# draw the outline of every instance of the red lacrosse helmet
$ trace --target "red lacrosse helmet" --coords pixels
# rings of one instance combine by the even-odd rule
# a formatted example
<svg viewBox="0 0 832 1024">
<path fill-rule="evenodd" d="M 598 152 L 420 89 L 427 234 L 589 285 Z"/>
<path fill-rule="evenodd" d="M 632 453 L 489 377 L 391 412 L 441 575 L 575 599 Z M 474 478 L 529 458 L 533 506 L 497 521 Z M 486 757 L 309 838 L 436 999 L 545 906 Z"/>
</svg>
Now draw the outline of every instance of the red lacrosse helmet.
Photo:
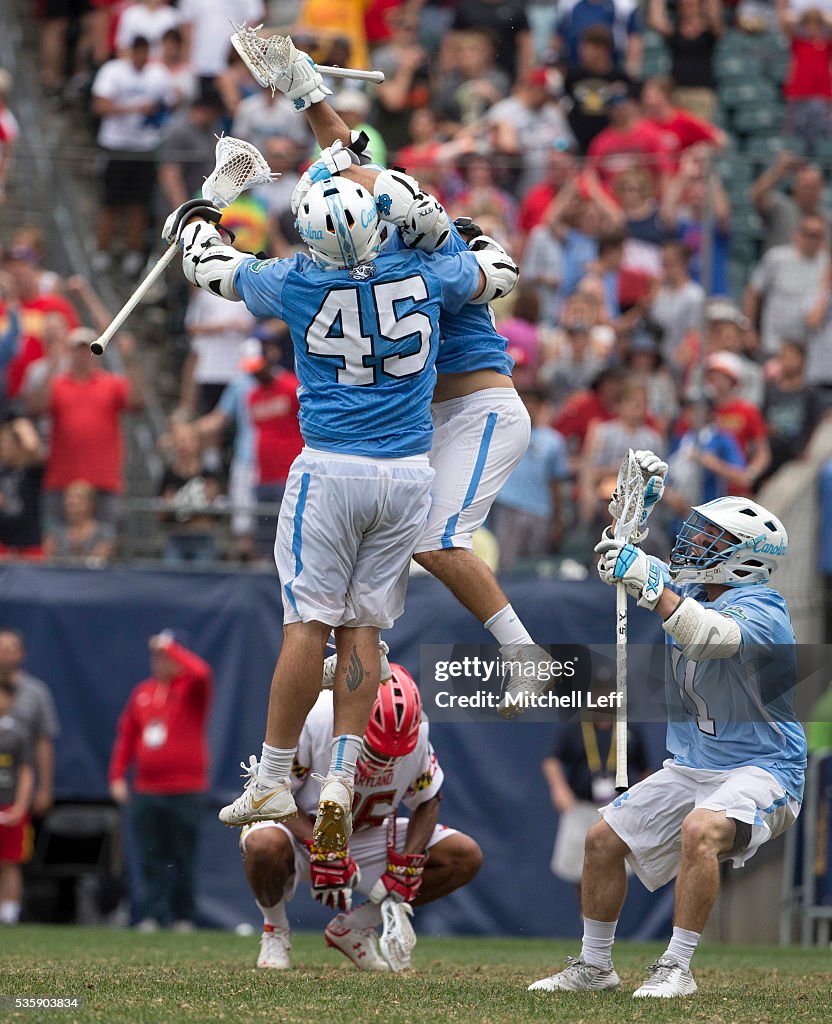
<svg viewBox="0 0 832 1024">
<path fill-rule="evenodd" d="M 380 684 L 365 732 L 364 739 L 372 752 L 385 758 L 405 757 L 416 748 L 421 720 L 421 698 L 415 681 L 401 665 L 391 664 L 392 678 Z"/>
</svg>

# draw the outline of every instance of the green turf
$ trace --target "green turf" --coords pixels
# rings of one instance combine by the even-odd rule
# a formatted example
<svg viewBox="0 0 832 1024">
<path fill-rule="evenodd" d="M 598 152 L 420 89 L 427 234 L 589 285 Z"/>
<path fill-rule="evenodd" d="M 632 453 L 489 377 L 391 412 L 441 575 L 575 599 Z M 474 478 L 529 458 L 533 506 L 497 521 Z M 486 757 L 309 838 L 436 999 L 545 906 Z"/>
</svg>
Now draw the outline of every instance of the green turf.
<svg viewBox="0 0 832 1024">
<path fill-rule="evenodd" d="M 704 947 L 697 954 L 694 966 L 700 993 L 691 999 L 668 1002 L 633 1001 L 629 994 L 644 976 L 644 968 L 661 950 L 661 946 L 617 943 L 615 961 L 624 986 L 622 992 L 581 996 L 526 992 L 527 984 L 557 968 L 562 957 L 577 950 L 575 942 L 499 939 L 421 939 L 415 952 L 413 970 L 403 976 L 359 974 L 339 952 L 325 948 L 321 934 L 296 934 L 293 939 L 293 971 L 258 971 L 253 967 L 259 939 L 218 932 L 142 935 L 124 931 L 22 926 L 0 929 L 0 995 L 83 996 L 86 1009 L 76 1012 L 0 1011 L 0 1021 L 101 1022 L 108 1024 L 157 1024 L 161 1022 L 268 1022 L 272 1024 L 362 1024 L 377 1021 L 386 1024 L 474 1024 L 523 1024 L 537 1021 L 558 1024 L 617 1024 L 621 1022 L 671 1022 L 708 1024 L 828 1024 L 832 1019 L 832 957 L 828 950 L 776 949 L 761 947 Z"/>
</svg>

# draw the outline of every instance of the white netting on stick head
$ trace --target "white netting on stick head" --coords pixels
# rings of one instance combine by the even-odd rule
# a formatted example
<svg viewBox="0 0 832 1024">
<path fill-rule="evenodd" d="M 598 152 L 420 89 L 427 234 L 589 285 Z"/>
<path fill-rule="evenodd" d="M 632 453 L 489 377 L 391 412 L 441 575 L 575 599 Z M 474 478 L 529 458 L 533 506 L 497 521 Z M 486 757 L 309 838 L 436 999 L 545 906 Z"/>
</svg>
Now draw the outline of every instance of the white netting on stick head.
<svg viewBox="0 0 832 1024">
<path fill-rule="evenodd" d="M 613 498 L 614 507 L 613 516 L 615 520 L 614 537 L 627 541 L 642 539 L 646 532 L 640 537 L 640 527 L 644 506 L 644 482 L 643 475 L 634 451 L 630 449 L 620 468 Z"/>
<path fill-rule="evenodd" d="M 243 140 L 228 136 L 223 136 L 218 139 L 216 150 L 216 162 L 215 169 L 202 185 L 202 196 L 220 208 L 228 207 L 243 191 L 256 185 L 269 183 L 279 176 L 272 172 L 266 160 L 256 147 Z"/>
<path fill-rule="evenodd" d="M 262 24 L 252 28 L 231 23 L 235 31 L 231 37 L 231 43 L 246 65 L 258 84 L 275 92 L 277 78 L 285 74 L 293 56 L 293 44 L 289 36 L 274 35 L 266 37 L 257 34 L 263 28 Z"/>
</svg>

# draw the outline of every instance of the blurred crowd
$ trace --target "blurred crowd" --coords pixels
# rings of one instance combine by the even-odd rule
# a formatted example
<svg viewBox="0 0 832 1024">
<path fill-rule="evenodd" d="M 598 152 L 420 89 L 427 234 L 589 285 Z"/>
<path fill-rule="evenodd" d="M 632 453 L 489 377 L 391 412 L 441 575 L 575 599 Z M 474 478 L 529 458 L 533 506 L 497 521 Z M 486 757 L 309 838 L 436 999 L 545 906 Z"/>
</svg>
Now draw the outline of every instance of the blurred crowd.
<svg viewBox="0 0 832 1024">
<path fill-rule="evenodd" d="M 58 111 L 80 106 L 99 151 L 100 196 L 91 266 L 127 296 L 158 250 L 158 228 L 165 213 L 196 193 L 213 167 L 216 136 L 222 130 L 255 143 L 281 177 L 241 197 L 222 217 L 241 249 L 283 258 L 301 247 L 289 205 L 293 187 L 316 151 L 307 123 L 283 97 L 259 89 L 228 42 L 231 22 L 265 23 L 287 31 L 321 63 L 382 69 L 387 80 L 375 88 L 331 77 L 332 104 L 350 127 L 367 131 L 377 161 L 404 167 L 440 198 L 453 217 L 467 216 L 508 247 L 521 265 L 521 285 L 493 311 L 515 361 L 515 380 L 535 424 L 528 453 L 499 497 L 488 525 L 498 542 L 501 569 L 527 568 L 548 559 L 579 576 L 585 569 L 618 465 L 628 447 L 654 449 L 671 463 L 664 522 L 650 532 L 659 551 L 690 504 L 728 493 L 751 493 L 787 460 L 799 458 L 832 397 L 832 319 L 828 197 L 821 168 L 803 154 L 824 138 L 832 104 L 832 39 L 826 2 L 771 5 L 750 0 L 725 8 L 719 0 L 651 0 L 641 7 L 633 0 L 458 0 L 343 0 L 334 19 L 332 0 L 136 0 L 43 0 L 39 33 L 41 89 Z M 0 557 L 77 558 L 99 565 L 118 555 L 119 525 L 125 515 L 123 413 L 141 410 L 153 385 L 143 379 L 139 351 L 156 345 L 178 353 L 179 387 L 159 449 L 165 466 L 151 510 L 161 536 L 157 554 L 172 564 L 269 559 L 274 518 L 291 461 L 300 449 L 291 338 L 280 320 L 256 321 L 238 304 L 187 287 L 173 271 L 155 302 L 167 310 L 167 336 L 118 337 L 123 373 L 105 371 L 87 347 L 110 317 L 90 283 L 53 274 L 41 233 L 34 225 L 5 238 L 0 273 Z M 763 231 L 751 250 L 736 245 L 734 183 L 719 176 L 737 141 L 721 117 L 714 64 L 723 33 L 780 32 L 789 42 L 782 94 L 786 131 L 794 146 L 772 151 L 746 191 Z M 0 186 L 13 179 L 16 124 L 12 78 L 0 70 Z M 644 74 L 646 29 L 668 54 L 670 75 Z M 748 271 L 738 283 L 733 270 L 744 254 Z"/>
</svg>

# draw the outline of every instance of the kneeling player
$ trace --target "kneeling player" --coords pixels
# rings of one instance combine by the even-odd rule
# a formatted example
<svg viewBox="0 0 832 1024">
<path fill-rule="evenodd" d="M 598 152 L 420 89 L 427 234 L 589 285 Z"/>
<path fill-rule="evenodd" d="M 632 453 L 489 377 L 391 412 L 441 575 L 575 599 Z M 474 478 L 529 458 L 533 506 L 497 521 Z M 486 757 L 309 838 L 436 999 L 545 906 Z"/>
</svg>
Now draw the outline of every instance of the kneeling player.
<svg viewBox="0 0 832 1024">
<path fill-rule="evenodd" d="M 339 911 L 324 931 L 327 944 L 342 951 L 360 970 L 385 971 L 390 968 L 379 952 L 376 930 L 382 919 L 381 903 L 388 898 L 408 904 L 424 904 L 443 897 L 471 881 L 481 866 L 482 854 L 474 839 L 438 823 L 442 772 L 431 745 L 416 683 L 401 666 L 392 665 L 392 678 L 381 683 L 364 736 L 357 767 L 353 813 L 353 833 L 348 848 L 337 856 L 319 851 L 312 845 L 313 822 L 318 803 L 319 779 L 329 766 L 333 717 L 332 692 L 323 691 L 303 726 L 293 771 L 300 816 L 284 823 L 259 822 L 244 830 L 240 841 L 247 878 L 265 919 L 257 967 L 289 969 L 290 933 L 285 907 L 301 881 L 311 881 L 313 898 Z M 353 891 L 369 897 L 366 902 L 350 910 Z M 412 812 L 409 819 L 395 816 L 400 801 Z M 396 968 L 408 966 L 406 957 Z"/>
</svg>

